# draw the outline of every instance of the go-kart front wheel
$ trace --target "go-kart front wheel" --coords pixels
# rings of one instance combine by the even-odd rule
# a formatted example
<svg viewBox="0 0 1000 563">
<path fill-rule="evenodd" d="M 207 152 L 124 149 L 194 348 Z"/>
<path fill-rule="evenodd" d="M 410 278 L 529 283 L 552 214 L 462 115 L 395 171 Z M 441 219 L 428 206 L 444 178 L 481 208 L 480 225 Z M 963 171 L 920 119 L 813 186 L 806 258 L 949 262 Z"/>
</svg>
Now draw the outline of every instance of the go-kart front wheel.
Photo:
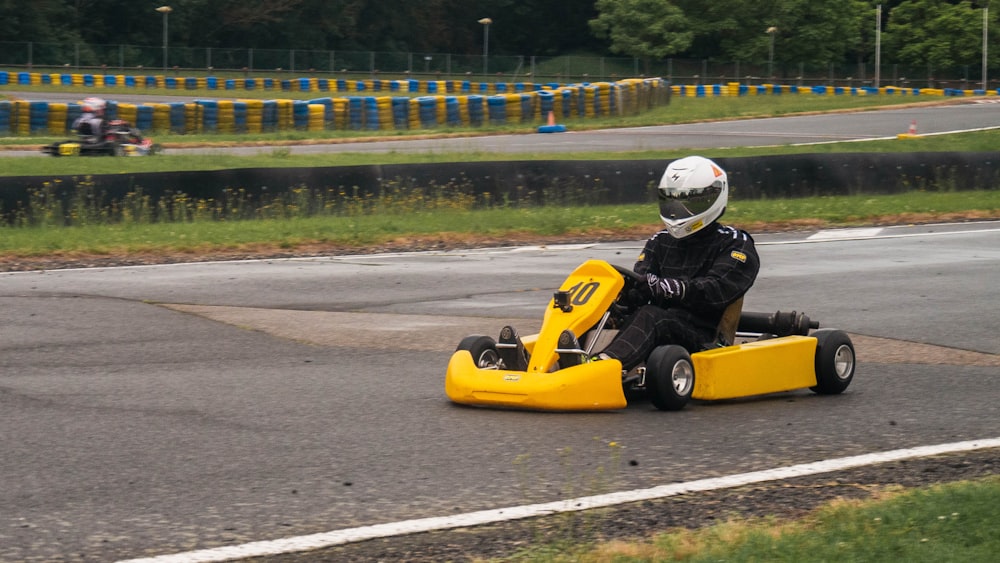
<svg viewBox="0 0 1000 563">
<path fill-rule="evenodd" d="M 479 335 L 468 336 L 461 340 L 456 349 L 468 351 L 477 367 L 481 369 L 499 369 L 499 354 L 496 346 L 496 342 L 492 337 Z"/>
<path fill-rule="evenodd" d="M 855 369 L 855 351 L 849 336 L 843 331 L 832 329 L 823 329 L 814 332 L 812 336 L 817 337 L 817 344 L 815 356 L 815 369 L 817 385 L 809 389 L 819 394 L 838 394 L 843 392 L 849 385 L 852 380 Z"/>
<path fill-rule="evenodd" d="M 674 411 L 681 410 L 690 400 L 694 388 L 695 378 L 694 369 L 690 355 L 683 347 L 675 345 L 668 345 L 655 348 L 646 363 L 646 383 L 650 400 L 658 410 Z"/>
</svg>

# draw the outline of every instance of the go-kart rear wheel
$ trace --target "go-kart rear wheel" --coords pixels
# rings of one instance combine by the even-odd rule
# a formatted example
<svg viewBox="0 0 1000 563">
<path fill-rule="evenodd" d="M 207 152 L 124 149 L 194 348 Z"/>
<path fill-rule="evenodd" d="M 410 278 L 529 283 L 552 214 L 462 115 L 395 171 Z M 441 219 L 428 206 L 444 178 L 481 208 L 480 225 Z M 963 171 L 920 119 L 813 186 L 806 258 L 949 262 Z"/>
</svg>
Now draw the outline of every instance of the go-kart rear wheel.
<svg viewBox="0 0 1000 563">
<path fill-rule="evenodd" d="M 817 346 L 815 356 L 815 369 L 817 385 L 810 389 L 819 394 L 840 394 L 849 386 L 855 371 L 855 351 L 849 336 L 841 330 L 829 329 L 822 329 L 815 332 L 811 335 L 817 338 Z"/>
<path fill-rule="evenodd" d="M 646 363 L 646 383 L 650 400 L 658 410 L 675 411 L 682 409 L 690 400 L 695 381 L 695 374 L 690 355 L 683 347 L 675 345 L 659 346 L 652 352 Z"/>
<path fill-rule="evenodd" d="M 464 338 L 457 346 L 456 351 L 461 350 L 468 351 L 471 355 L 476 366 L 481 369 L 498 369 L 499 365 L 499 354 L 496 347 L 496 342 L 492 337 L 479 335 L 472 335 Z"/>
</svg>

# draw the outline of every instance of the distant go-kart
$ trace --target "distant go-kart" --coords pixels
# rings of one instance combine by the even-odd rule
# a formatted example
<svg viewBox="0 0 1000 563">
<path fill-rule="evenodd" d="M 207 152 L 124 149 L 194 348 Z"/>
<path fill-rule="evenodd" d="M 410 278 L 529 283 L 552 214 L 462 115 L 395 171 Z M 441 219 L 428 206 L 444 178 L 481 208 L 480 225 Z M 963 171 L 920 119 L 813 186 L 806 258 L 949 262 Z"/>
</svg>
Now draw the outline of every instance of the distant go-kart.
<svg viewBox="0 0 1000 563">
<path fill-rule="evenodd" d="M 850 385 L 855 371 L 855 349 L 848 335 L 841 330 L 825 329 L 802 313 L 763 313 L 741 312 L 742 298 L 727 309 L 719 328 L 721 340 L 732 345 L 711 344 L 693 354 L 676 344 L 656 347 L 644 364 L 625 374 L 618 360 L 587 361 L 607 346 L 637 305 L 629 302 L 630 291 L 646 281 L 630 270 L 599 260 L 588 260 L 574 270 L 555 293 L 546 310 L 539 333 L 518 338 L 509 327 L 502 328 L 499 340 L 483 335 L 468 336 L 459 343 L 448 364 L 445 383 L 446 395 L 455 403 L 478 406 L 563 411 L 624 409 L 628 397 L 647 397 L 658 410 L 680 411 L 690 400 L 721 400 L 808 388 L 819 394 L 840 394 Z"/>
<path fill-rule="evenodd" d="M 149 138 L 143 138 L 139 130 L 131 126 L 129 122 L 121 120 L 113 120 L 108 123 L 108 131 L 101 138 L 91 138 L 82 136 L 74 140 L 59 141 L 42 147 L 42 152 L 54 156 L 146 156 L 156 154 L 161 148 Z"/>
</svg>

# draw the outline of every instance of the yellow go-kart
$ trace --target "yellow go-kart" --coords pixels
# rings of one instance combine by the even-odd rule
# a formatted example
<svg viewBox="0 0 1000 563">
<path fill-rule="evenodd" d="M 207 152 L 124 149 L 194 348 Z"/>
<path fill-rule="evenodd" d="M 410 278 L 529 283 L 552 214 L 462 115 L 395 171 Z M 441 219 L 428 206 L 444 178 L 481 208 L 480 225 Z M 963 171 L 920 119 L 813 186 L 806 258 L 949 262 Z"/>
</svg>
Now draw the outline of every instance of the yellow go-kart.
<svg viewBox="0 0 1000 563">
<path fill-rule="evenodd" d="M 855 372 L 855 350 L 849 337 L 844 331 L 821 328 L 802 313 L 742 313 L 742 299 L 728 308 L 719 327 L 719 340 L 694 353 L 674 344 L 657 347 L 643 365 L 624 374 L 618 360 L 589 361 L 609 344 L 633 310 L 628 298 L 629 290 L 644 282 L 636 273 L 600 260 L 588 260 L 574 270 L 553 295 L 538 334 L 520 336 L 510 327 L 502 328 L 499 339 L 481 335 L 464 337 L 449 361 L 444 388 L 449 399 L 460 404 L 494 407 L 565 411 L 624 409 L 628 397 L 646 396 L 658 410 L 680 410 L 691 400 L 720 400 L 809 388 L 818 394 L 839 394 L 849 386 Z"/>
</svg>

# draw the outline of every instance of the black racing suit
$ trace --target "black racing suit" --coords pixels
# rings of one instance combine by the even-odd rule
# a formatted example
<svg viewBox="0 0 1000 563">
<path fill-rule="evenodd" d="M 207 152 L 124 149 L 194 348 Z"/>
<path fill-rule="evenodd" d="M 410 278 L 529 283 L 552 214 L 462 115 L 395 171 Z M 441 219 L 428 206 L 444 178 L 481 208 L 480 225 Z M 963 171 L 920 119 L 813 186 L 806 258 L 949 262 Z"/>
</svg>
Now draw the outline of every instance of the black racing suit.
<svg viewBox="0 0 1000 563">
<path fill-rule="evenodd" d="M 666 344 L 678 344 L 693 353 L 716 341 L 718 327 L 724 310 L 748 291 L 753 284 L 759 271 L 759 258 L 752 238 L 748 233 L 731 227 L 712 224 L 685 238 L 676 239 L 666 231 L 657 232 L 647 242 L 633 270 L 641 275 L 651 273 L 661 278 L 673 278 L 682 282 L 683 290 L 679 296 L 656 300 L 639 308 L 604 353 L 621 361 L 626 371 L 645 361 L 655 347 Z"/>
<path fill-rule="evenodd" d="M 107 122 L 102 117 L 90 112 L 85 112 L 72 124 L 72 128 L 76 131 L 77 135 L 83 139 L 86 143 L 97 143 L 103 140 L 108 129 Z"/>
</svg>

